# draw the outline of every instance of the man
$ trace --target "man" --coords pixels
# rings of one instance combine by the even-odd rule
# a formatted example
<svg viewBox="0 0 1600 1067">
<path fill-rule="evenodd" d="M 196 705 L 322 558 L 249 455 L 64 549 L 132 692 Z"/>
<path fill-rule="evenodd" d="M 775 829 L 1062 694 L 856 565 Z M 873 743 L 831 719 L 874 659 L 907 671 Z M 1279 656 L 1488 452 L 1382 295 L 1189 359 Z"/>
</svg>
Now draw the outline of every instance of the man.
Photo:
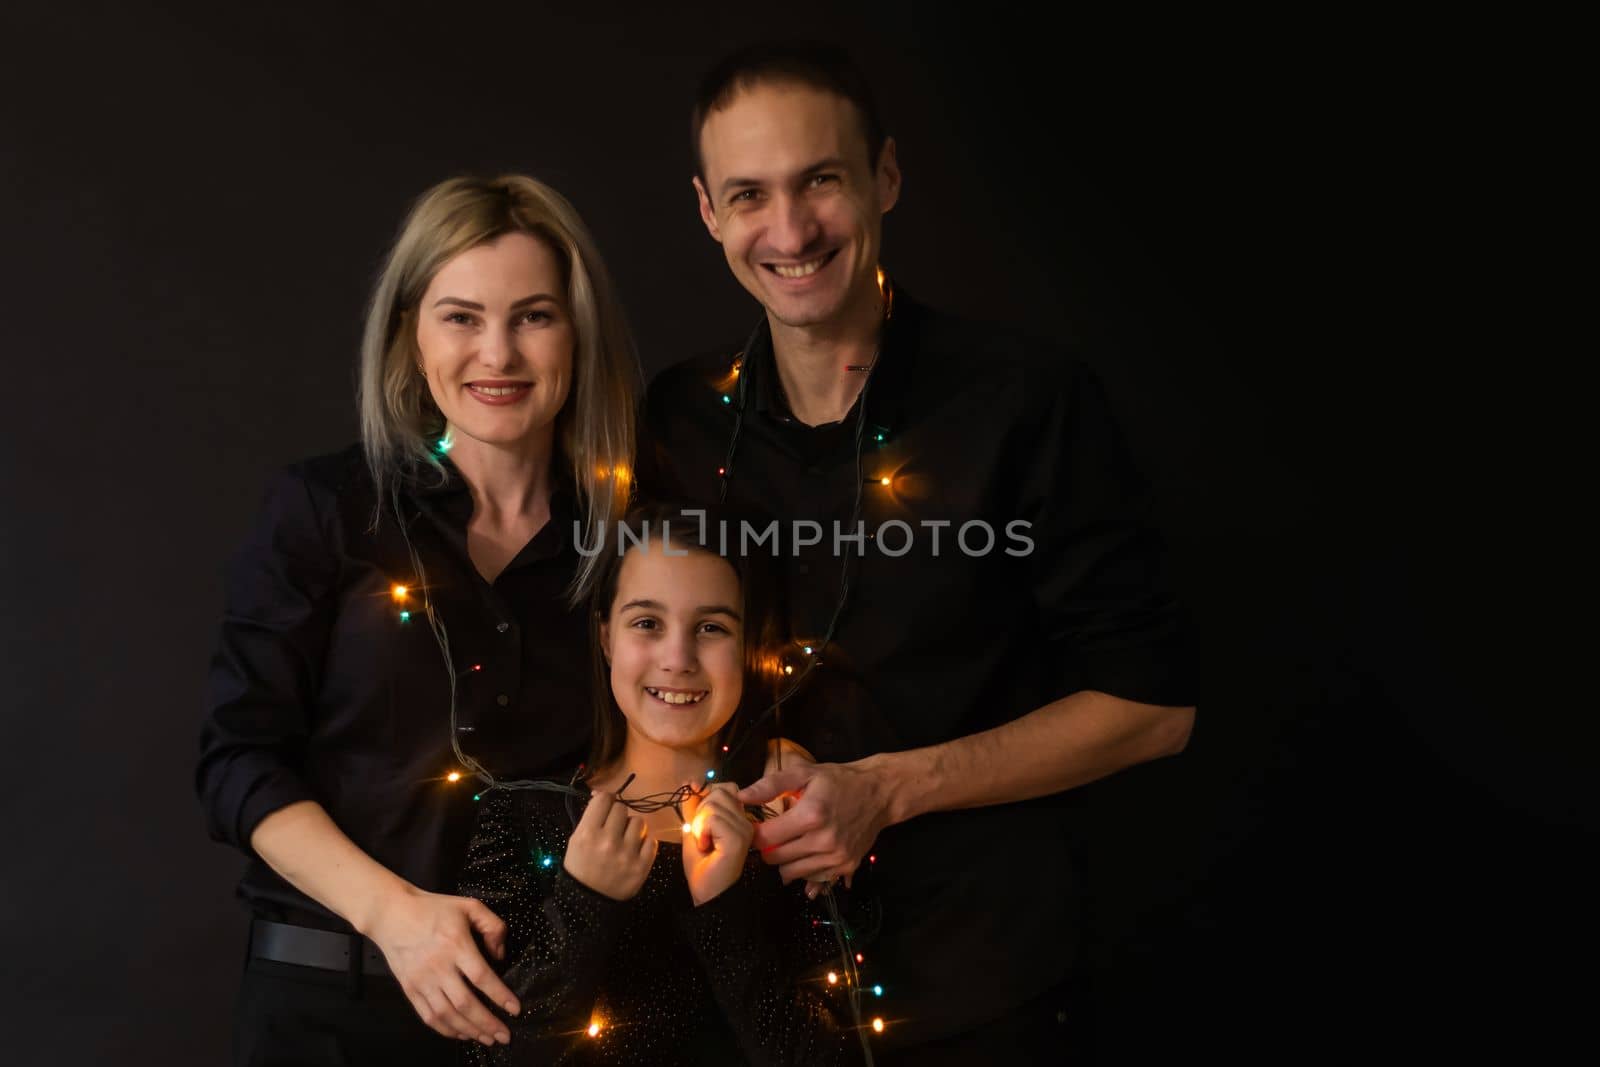
<svg viewBox="0 0 1600 1067">
<path fill-rule="evenodd" d="M 869 1006 L 889 1024 L 875 1042 L 880 1062 L 1056 1062 L 1073 937 L 1072 881 L 1061 792 L 1185 746 L 1193 718 L 1176 611 L 1160 579 L 1159 545 L 1144 523 L 1145 499 L 1092 374 L 1060 351 L 925 309 L 879 274 L 882 218 L 900 194 L 901 173 L 864 79 L 843 54 L 821 45 L 772 45 L 737 52 L 708 74 L 694 112 L 698 210 L 736 278 L 766 310 L 748 344 L 666 370 L 649 390 L 639 480 L 645 490 L 725 503 L 750 521 L 728 533 L 748 551 L 775 552 L 785 573 L 791 638 L 784 667 L 805 680 L 782 708 L 782 732 L 810 750 L 742 791 L 745 803 L 767 803 L 787 793 L 794 806 L 758 827 L 756 844 L 785 879 L 826 883 L 869 860 L 884 922 L 863 966 L 863 984 L 885 989 Z"/>
</svg>

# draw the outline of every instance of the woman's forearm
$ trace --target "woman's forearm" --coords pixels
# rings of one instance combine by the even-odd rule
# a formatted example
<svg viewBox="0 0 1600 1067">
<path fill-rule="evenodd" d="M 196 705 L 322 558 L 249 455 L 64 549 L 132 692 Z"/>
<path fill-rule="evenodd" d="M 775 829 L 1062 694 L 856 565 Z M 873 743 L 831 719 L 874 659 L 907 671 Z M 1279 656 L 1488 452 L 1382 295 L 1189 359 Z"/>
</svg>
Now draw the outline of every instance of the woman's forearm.
<svg viewBox="0 0 1600 1067">
<path fill-rule="evenodd" d="M 321 805 L 313 801 L 300 801 L 275 811 L 260 822 L 250 837 L 251 848 L 276 872 L 297 889 L 352 924 L 360 932 L 369 935 L 385 901 L 414 887 L 369 856 L 337 826 Z"/>
</svg>

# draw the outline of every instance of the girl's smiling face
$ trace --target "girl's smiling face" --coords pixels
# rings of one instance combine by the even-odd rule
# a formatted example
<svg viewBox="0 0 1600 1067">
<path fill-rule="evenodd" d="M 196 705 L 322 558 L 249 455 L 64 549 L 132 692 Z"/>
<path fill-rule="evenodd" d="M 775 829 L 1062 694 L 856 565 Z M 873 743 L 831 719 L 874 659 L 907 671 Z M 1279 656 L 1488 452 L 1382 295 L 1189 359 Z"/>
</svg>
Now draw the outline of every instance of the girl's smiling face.
<svg viewBox="0 0 1600 1067">
<path fill-rule="evenodd" d="M 651 529 L 648 545 L 631 549 L 622 561 L 610 613 L 601 626 L 601 643 L 609 664 L 612 695 L 627 721 L 630 741 L 644 741 L 672 749 L 710 752 L 710 743 L 738 709 L 743 683 L 743 626 L 739 580 L 732 566 L 721 557 L 704 551 L 674 547 L 672 556 L 664 553 L 658 531 Z"/>
</svg>

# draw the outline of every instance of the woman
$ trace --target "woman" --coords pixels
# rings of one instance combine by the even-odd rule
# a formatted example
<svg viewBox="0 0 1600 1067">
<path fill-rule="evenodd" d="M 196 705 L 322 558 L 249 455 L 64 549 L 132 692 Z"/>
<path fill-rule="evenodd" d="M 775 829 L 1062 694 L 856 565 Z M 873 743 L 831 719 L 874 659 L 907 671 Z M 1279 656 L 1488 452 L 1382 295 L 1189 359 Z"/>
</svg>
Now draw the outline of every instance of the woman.
<svg viewBox="0 0 1600 1067">
<path fill-rule="evenodd" d="M 445 1062 L 454 1054 L 444 1037 L 492 1042 L 510 1038 L 481 997 L 514 1014 L 520 1007 L 483 958 L 501 952 L 505 924 L 479 902 L 450 894 L 472 830 L 475 792 L 495 777 L 544 774 L 567 766 L 588 747 L 588 640 L 578 603 L 596 563 L 573 549 L 577 529 L 588 543 L 626 508 L 638 369 L 614 290 L 580 218 L 558 193 L 525 176 L 449 180 L 425 193 L 404 223 L 374 292 L 361 349 L 361 446 L 292 466 L 272 484 L 261 520 L 228 571 L 224 625 L 213 664 L 197 781 L 213 836 L 242 848 L 252 860 L 238 890 L 254 913 L 234 1046 L 237 1063 Z"/>
</svg>

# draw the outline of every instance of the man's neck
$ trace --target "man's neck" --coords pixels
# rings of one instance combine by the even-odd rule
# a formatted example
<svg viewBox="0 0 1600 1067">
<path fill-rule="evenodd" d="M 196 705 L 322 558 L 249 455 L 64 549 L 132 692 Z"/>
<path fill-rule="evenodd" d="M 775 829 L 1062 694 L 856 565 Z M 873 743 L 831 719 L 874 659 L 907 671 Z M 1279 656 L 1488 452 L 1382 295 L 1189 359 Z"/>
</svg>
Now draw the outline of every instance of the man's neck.
<svg viewBox="0 0 1600 1067">
<path fill-rule="evenodd" d="M 870 366 L 877 353 L 883 318 L 880 296 L 875 288 L 852 301 L 844 312 L 822 325 L 799 327 L 789 327 L 769 317 L 776 368 L 792 415 L 804 425 L 815 426 L 840 421 L 849 411 L 867 379 L 866 367 Z"/>
</svg>

